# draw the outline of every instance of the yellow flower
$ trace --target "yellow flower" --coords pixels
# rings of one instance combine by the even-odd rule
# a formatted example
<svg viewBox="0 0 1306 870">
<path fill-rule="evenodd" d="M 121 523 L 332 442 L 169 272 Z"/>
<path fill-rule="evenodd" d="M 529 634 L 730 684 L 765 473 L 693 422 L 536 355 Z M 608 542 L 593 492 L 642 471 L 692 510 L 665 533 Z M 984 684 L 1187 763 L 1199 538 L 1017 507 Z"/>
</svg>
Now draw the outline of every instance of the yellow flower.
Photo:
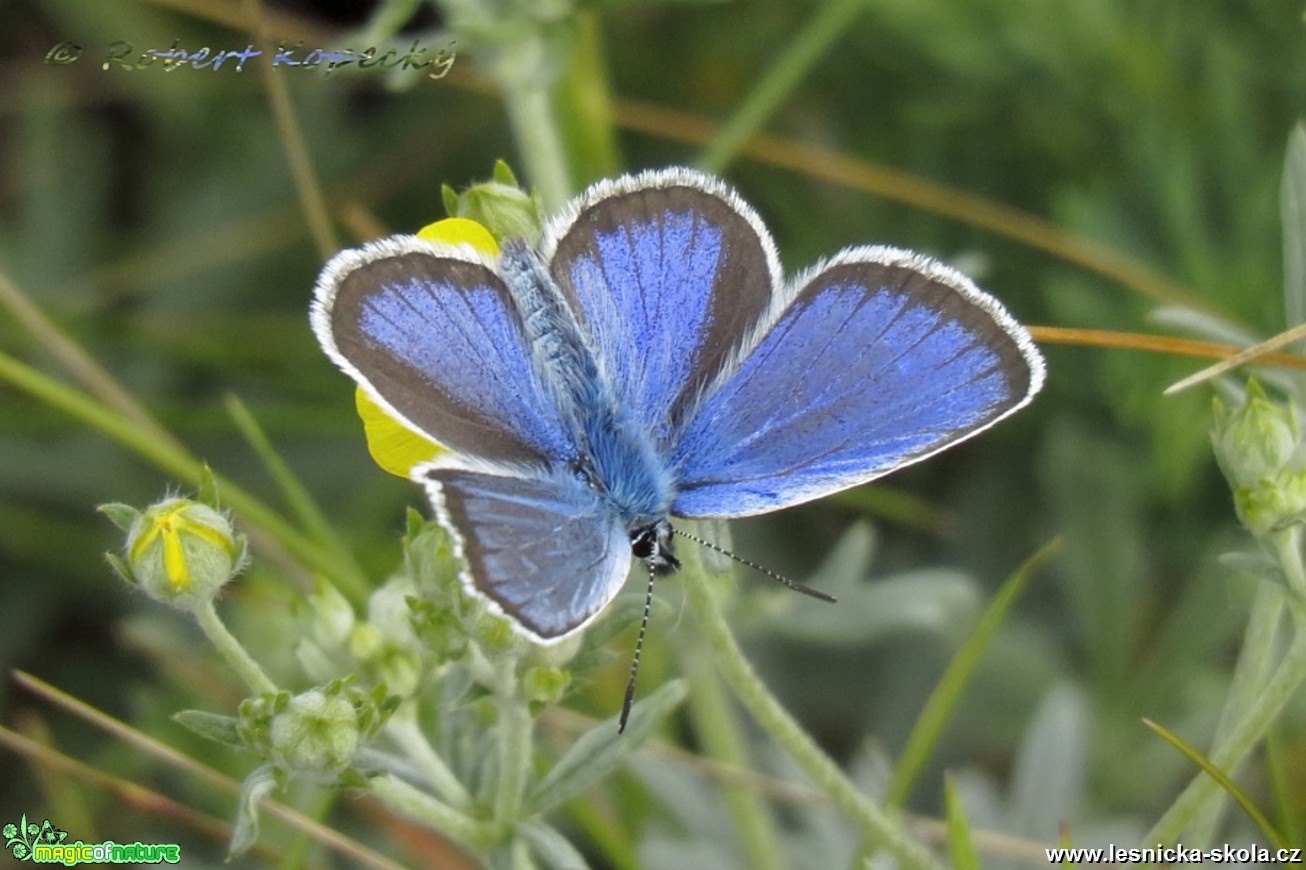
<svg viewBox="0 0 1306 870">
<path fill-rule="evenodd" d="M 363 422 L 370 455 L 383 470 L 407 480 L 413 467 L 438 455 L 444 449 L 421 433 L 415 432 L 391 417 L 359 388 L 356 392 L 356 409 Z M 418 234 L 419 238 L 451 245 L 466 244 L 478 251 L 492 255 L 499 253 L 497 243 L 486 228 L 477 222 L 462 218 L 449 218 L 426 226 Z"/>
</svg>

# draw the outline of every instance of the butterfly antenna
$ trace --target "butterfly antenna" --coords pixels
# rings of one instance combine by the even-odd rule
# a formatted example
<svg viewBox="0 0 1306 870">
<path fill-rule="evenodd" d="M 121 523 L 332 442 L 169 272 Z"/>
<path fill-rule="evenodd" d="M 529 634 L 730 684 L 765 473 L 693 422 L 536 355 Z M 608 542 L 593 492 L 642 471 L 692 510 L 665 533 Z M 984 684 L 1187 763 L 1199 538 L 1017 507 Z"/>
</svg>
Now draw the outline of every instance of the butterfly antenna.
<svg viewBox="0 0 1306 870">
<path fill-rule="evenodd" d="M 837 602 L 836 598 L 825 593 L 792 580 L 778 573 L 737 555 L 730 551 L 696 535 L 672 527 L 672 531 L 678 535 L 722 555 L 771 578 L 792 590 L 826 602 Z"/>
<path fill-rule="evenodd" d="M 618 733 L 623 733 L 632 707 L 641 653 L 649 620 L 654 588 L 654 571 L 650 567 L 648 584 L 641 622 L 636 642 L 627 685 L 620 717 Z"/>
</svg>

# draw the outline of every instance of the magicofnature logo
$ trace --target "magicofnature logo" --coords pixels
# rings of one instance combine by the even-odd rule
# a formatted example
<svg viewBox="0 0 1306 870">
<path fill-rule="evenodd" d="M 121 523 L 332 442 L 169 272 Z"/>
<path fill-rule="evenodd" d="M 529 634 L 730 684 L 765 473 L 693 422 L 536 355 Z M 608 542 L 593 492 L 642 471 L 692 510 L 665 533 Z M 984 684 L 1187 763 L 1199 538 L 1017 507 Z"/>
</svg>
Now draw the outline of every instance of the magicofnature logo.
<svg viewBox="0 0 1306 870">
<path fill-rule="evenodd" d="M 111 841 L 90 844 L 79 841 L 66 843 L 67 832 L 56 828 L 48 818 L 40 825 L 28 821 L 25 814 L 19 822 L 5 824 L 2 830 L 7 846 L 16 859 L 41 863 L 61 864 L 65 866 L 80 864 L 130 863 L 135 864 L 179 863 L 180 858 L 180 846 L 175 844 L 118 843 Z"/>
</svg>

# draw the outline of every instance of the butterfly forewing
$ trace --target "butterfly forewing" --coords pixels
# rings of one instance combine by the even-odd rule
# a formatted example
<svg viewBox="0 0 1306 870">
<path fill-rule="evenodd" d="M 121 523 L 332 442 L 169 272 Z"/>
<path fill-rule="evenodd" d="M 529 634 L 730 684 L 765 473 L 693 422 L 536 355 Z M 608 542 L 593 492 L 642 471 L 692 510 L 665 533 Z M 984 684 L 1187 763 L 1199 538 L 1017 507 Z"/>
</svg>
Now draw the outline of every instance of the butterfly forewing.
<svg viewBox="0 0 1306 870">
<path fill-rule="evenodd" d="M 384 407 L 417 430 L 458 453 L 495 462 L 542 464 L 553 458 L 577 452 L 571 431 L 564 425 L 525 349 L 516 311 L 502 278 L 467 250 L 439 246 L 414 237 L 398 237 L 337 255 L 327 266 L 319 282 L 313 317 L 314 329 L 327 352 Z"/>
<path fill-rule="evenodd" d="M 771 305 L 780 270 L 772 242 L 756 214 L 717 181 L 682 169 L 640 175 L 597 186 L 565 211 L 544 242 L 544 254 L 551 257 L 551 273 L 586 331 L 611 385 L 642 427 L 660 442 L 668 441 L 687 408 L 695 403 L 701 390 L 729 364 Z"/>
<path fill-rule="evenodd" d="M 806 280 L 792 302 L 739 366 L 708 394 L 685 427 L 672 456 L 679 491 L 672 512 L 684 516 L 740 516 L 764 512 L 814 499 L 867 481 L 925 457 L 978 432 L 1027 402 L 1042 382 L 1042 363 L 1027 334 L 999 305 L 960 274 L 928 259 L 886 247 L 845 251 Z"/>
</svg>

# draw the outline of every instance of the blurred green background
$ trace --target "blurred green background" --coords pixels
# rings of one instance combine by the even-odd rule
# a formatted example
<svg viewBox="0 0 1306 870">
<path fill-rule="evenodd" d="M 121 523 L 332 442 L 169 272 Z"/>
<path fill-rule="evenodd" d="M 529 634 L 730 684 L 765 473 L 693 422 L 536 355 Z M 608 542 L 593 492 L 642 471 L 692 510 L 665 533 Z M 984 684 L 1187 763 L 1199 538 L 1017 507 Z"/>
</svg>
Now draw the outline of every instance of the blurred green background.
<svg viewBox="0 0 1306 870">
<path fill-rule="evenodd" d="M 458 52 L 449 76 L 438 80 L 373 71 L 101 69 L 110 46 L 243 49 L 253 3 L 174 0 L 0 0 L 0 273 L 202 460 L 276 506 L 278 491 L 222 404 L 229 393 L 240 397 L 375 579 L 396 568 L 405 508 L 426 505 L 418 488 L 380 472 L 367 457 L 348 382 L 322 354 L 307 327 L 307 301 L 325 254 L 303 206 L 268 85 L 285 89 L 338 246 L 442 218 L 440 187 L 484 181 L 502 156 L 526 183 L 541 183 L 520 93 L 505 102 L 498 86 L 518 75 L 548 87 L 573 189 L 621 170 L 710 161 L 769 222 L 788 272 L 851 243 L 914 247 L 960 265 L 1028 324 L 1166 334 L 1265 337 L 1285 328 L 1279 189 L 1288 134 L 1306 111 L 1306 26 L 1301 3 L 1264 0 L 880 0 L 859 4 L 751 0 L 736 2 L 389 3 L 382 21 L 373 2 L 263 2 L 270 37 L 363 49 L 397 28 L 396 41 Z M 929 691 L 992 591 L 1037 547 L 1060 534 L 1065 548 L 1037 577 L 995 637 L 909 806 L 937 818 L 944 769 L 958 773 L 974 825 L 1054 844 L 1064 821 L 1076 842 L 1140 837 L 1188 779 L 1188 763 L 1138 723 L 1148 715 L 1203 747 L 1219 715 L 1253 585 L 1215 560 L 1246 542 L 1210 452 L 1210 387 L 1162 399 L 1160 390 L 1203 363 L 1131 350 L 1047 345 L 1049 385 L 1031 409 L 938 458 L 856 492 L 733 526 L 737 553 L 811 583 L 820 566 L 854 590 L 838 614 L 814 616 L 760 576 L 740 576 L 737 624 L 755 664 L 802 721 L 837 757 L 870 767 L 898 752 Z M 101 555 L 122 542 L 94 506 L 111 500 L 146 505 L 180 483 L 153 464 L 30 395 L 0 383 L 0 720 L 75 757 L 226 819 L 232 800 L 83 725 L 8 681 L 19 667 L 239 777 L 256 762 L 203 745 L 166 718 L 182 707 L 228 712 L 241 694 L 186 619 L 137 596 L 112 577 Z M 125 808 L 85 776 L 42 773 L 11 751 L 0 755 L 0 820 L 47 816 L 77 836 L 186 842 L 191 857 L 221 858 L 224 840 L 178 820 Z M 309 582 L 305 569 L 256 551 L 255 567 L 223 600 L 234 629 L 275 673 L 294 674 L 289 615 Z M 1273 800 L 1269 770 L 1306 783 L 1306 706 L 1296 703 L 1277 728 L 1272 765 L 1257 755 L 1241 780 L 1286 831 L 1306 829 L 1306 801 Z M 56 378 L 80 384 L 62 356 L 8 306 L 0 309 L 0 350 Z M 649 866 L 667 866 L 713 836 L 650 804 L 641 854 Z M 575 706 L 603 717 L 619 703 L 627 635 L 608 675 L 587 685 Z M 654 624 L 644 686 L 680 672 Z M 403 832 L 389 828 L 366 836 L 404 862 Z M 765 134 L 751 149 L 732 148 L 721 129 Z M 361 827 L 376 810 L 345 807 L 339 825 Z M 82 49 L 75 63 L 44 62 L 65 41 Z M 649 791 L 683 796 L 687 777 Z M 794 809 L 793 830 L 815 832 Z"/>
</svg>

